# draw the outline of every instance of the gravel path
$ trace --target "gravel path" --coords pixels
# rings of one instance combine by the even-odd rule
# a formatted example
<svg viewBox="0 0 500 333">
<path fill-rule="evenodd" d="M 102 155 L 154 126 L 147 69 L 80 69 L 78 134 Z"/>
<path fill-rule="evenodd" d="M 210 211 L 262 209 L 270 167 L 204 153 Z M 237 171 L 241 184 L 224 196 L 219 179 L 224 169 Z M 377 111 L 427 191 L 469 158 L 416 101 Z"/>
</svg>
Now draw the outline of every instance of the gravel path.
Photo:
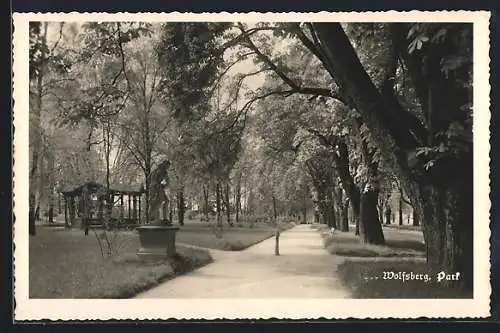
<svg viewBox="0 0 500 333">
<path fill-rule="evenodd" d="M 274 256 L 274 238 L 268 239 L 241 252 L 212 251 L 215 262 L 183 276 L 175 278 L 136 296 L 138 298 L 350 298 L 350 295 L 342 285 L 336 275 L 337 267 L 344 259 L 329 254 L 323 247 L 320 235 L 308 225 L 299 225 L 282 233 L 280 239 L 280 256 Z"/>
</svg>

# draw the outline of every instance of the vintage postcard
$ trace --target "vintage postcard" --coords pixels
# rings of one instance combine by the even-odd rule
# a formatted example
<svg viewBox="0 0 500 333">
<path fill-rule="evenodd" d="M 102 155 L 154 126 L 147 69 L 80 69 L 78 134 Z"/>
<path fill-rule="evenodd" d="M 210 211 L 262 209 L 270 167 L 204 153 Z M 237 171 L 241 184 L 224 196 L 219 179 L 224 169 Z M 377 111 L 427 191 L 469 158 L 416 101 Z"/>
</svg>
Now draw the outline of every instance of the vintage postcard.
<svg viewBox="0 0 500 333">
<path fill-rule="evenodd" d="M 489 316 L 490 291 L 489 212 L 489 121 L 489 11 L 395 12 L 369 13 L 144 13 L 140 14 L 72 13 L 13 13 L 14 182 L 14 276 L 15 320 L 202 319 L 480 318 Z"/>
</svg>

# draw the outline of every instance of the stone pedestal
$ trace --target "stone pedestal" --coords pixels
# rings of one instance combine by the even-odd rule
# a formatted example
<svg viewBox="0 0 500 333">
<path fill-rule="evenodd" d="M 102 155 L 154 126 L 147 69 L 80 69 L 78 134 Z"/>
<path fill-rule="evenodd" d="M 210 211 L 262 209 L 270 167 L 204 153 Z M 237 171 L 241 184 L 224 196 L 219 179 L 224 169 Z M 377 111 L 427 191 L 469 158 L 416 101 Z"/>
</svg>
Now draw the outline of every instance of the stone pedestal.
<svg viewBox="0 0 500 333">
<path fill-rule="evenodd" d="M 179 229 L 180 228 L 171 226 L 145 225 L 147 226 L 141 226 L 136 229 L 138 231 L 140 240 L 140 248 L 137 253 L 137 254 L 141 260 L 150 261 L 154 261 L 163 260 L 176 254 L 175 239 L 176 234 Z"/>
</svg>

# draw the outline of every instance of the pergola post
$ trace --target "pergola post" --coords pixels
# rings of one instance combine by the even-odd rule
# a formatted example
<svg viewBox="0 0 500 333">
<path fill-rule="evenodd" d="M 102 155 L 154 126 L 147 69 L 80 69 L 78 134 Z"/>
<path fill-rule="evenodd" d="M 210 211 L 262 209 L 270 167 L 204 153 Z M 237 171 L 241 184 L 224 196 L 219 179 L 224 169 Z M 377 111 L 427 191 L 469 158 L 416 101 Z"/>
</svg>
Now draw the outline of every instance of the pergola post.
<svg viewBox="0 0 500 333">
<path fill-rule="evenodd" d="M 131 217 L 131 197 L 130 192 L 128 195 L 127 193 L 128 203 L 128 218 L 130 221 Z"/>
<path fill-rule="evenodd" d="M 137 196 L 134 194 L 132 198 L 133 198 L 133 203 L 132 214 L 134 221 L 135 219 L 136 224 L 138 224 L 137 217 Z"/>
<path fill-rule="evenodd" d="M 123 193 L 120 193 L 120 223 L 123 223 L 124 213 L 124 206 Z"/>
<path fill-rule="evenodd" d="M 141 197 L 139 197 L 137 201 L 138 203 L 138 219 L 140 222 L 142 217 L 141 212 Z"/>
</svg>

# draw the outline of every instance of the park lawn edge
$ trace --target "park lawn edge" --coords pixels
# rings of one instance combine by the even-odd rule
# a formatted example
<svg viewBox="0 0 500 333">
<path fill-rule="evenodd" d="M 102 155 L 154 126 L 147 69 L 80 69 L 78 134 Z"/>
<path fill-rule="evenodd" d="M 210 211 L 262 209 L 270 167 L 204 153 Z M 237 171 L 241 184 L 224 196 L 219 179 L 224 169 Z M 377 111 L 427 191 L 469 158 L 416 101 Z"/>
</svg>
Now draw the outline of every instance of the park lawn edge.
<svg viewBox="0 0 500 333">
<path fill-rule="evenodd" d="M 118 292 L 114 295 L 108 295 L 104 298 L 119 299 L 125 299 L 132 298 L 139 294 L 155 287 L 165 282 L 189 273 L 214 262 L 213 258 L 210 254 L 209 250 L 197 248 L 196 249 L 185 246 L 181 246 L 184 250 L 194 251 L 206 255 L 206 258 L 196 257 L 192 257 L 181 255 L 178 250 L 176 254 L 173 258 L 168 258 L 166 263 L 171 265 L 173 269 L 172 273 L 167 271 L 164 275 L 160 275 L 156 280 L 143 284 L 136 285 L 132 288 Z"/>
</svg>

